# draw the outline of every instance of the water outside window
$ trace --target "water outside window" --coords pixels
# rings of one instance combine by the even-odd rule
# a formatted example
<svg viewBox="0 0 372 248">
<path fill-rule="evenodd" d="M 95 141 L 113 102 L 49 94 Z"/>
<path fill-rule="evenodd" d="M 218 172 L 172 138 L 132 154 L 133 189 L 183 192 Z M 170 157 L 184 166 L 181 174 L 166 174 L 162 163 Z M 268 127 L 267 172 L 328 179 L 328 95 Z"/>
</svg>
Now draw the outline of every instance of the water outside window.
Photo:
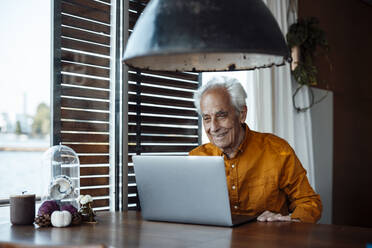
<svg viewBox="0 0 372 248">
<path fill-rule="evenodd" d="M 0 138 L 0 200 L 9 198 L 9 195 L 25 191 L 40 194 L 42 189 L 40 176 L 43 169 L 41 159 L 43 152 L 49 148 L 50 144 L 50 46 L 51 7 L 48 0 L 2 0 L 0 11 L 0 57 Z M 8 216 L 8 207 L 0 207 L 0 222 L 4 222 L 4 215 Z"/>
</svg>

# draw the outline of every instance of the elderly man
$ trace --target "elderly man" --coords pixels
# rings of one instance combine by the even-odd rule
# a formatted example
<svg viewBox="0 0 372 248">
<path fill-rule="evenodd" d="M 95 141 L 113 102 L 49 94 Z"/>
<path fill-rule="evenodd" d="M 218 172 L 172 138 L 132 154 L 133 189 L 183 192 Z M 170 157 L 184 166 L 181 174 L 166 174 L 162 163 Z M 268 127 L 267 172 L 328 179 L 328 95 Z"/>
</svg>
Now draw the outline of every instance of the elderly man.
<svg viewBox="0 0 372 248">
<path fill-rule="evenodd" d="M 314 223 L 319 220 L 322 208 L 320 198 L 311 187 L 306 176 L 306 172 L 292 149 L 286 141 L 272 134 L 251 131 L 245 123 L 247 111 L 246 102 L 246 94 L 242 86 L 237 80 L 225 77 L 213 79 L 199 89 L 194 96 L 196 109 L 202 117 L 204 127 L 210 142 L 200 146 L 191 151 L 190 155 L 224 156 L 227 181 L 232 212 L 237 214 L 258 215 L 257 221 L 297 221 Z"/>
</svg>

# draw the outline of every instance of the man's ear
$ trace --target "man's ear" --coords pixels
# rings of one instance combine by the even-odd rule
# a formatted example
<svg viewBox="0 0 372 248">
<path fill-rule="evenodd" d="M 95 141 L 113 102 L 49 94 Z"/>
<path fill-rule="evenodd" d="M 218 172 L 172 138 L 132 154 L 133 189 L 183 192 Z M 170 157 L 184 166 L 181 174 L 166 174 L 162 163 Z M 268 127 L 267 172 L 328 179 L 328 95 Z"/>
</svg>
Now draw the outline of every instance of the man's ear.
<svg viewBox="0 0 372 248">
<path fill-rule="evenodd" d="M 244 106 L 240 112 L 239 115 L 239 119 L 240 123 L 245 123 L 246 118 L 247 114 L 247 106 Z"/>
</svg>

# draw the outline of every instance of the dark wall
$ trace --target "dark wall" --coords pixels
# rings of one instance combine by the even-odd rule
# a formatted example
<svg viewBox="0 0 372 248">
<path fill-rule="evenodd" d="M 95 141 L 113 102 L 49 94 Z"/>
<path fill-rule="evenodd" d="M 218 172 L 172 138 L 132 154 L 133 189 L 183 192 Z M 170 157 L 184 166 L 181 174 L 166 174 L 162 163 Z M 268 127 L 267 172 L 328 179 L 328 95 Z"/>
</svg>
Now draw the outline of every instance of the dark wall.
<svg viewBox="0 0 372 248">
<path fill-rule="evenodd" d="M 299 17 L 315 16 L 319 19 L 321 28 L 325 30 L 330 46 L 330 57 L 333 67 L 332 72 L 323 58 L 318 57 L 316 63 L 319 69 L 320 88 L 330 88 L 334 93 L 334 150 L 333 179 L 333 224 L 339 224 L 372 227 L 372 7 L 360 0 L 341 0 L 311 1 L 299 0 Z"/>
</svg>

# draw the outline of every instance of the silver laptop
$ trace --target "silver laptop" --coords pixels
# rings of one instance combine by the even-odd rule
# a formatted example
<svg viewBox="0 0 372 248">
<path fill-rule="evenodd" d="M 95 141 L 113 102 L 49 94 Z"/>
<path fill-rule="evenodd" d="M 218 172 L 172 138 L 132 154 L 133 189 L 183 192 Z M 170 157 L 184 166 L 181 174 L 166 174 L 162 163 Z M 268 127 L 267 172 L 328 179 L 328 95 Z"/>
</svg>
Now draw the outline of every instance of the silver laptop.
<svg viewBox="0 0 372 248">
<path fill-rule="evenodd" d="M 215 156 L 133 156 L 135 174 L 142 214 L 142 218 L 148 220 L 174 222 L 226 226 L 235 226 L 246 222 L 256 218 L 253 216 L 232 216 L 231 214 L 225 172 L 223 157 Z"/>
</svg>

